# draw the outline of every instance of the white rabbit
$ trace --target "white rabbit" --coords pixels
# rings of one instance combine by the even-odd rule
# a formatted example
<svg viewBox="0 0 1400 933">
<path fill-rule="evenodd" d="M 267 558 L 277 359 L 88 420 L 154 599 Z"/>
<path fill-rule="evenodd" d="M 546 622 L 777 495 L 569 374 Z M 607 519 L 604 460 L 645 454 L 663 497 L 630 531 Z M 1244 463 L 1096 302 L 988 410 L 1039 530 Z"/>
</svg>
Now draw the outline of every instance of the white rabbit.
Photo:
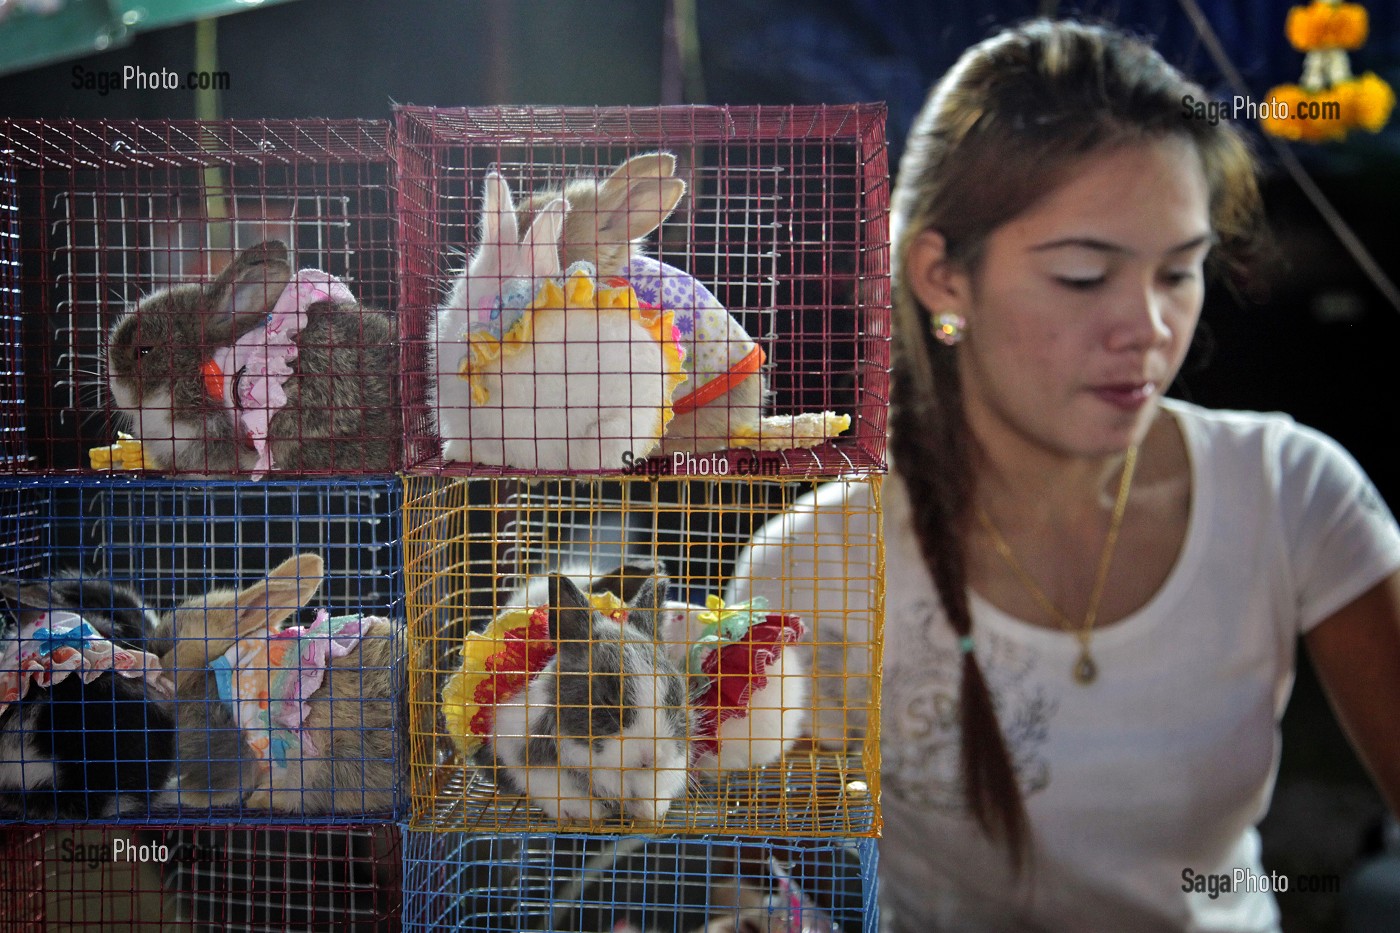
<svg viewBox="0 0 1400 933">
<path fill-rule="evenodd" d="M 520 204 L 520 216 L 527 219 L 550 207 L 561 197 L 567 200 L 561 262 L 566 266 L 581 260 L 595 265 L 600 278 L 622 277 L 634 288 L 639 298 L 673 314 L 686 350 L 686 381 L 675 390 L 675 418 L 667 425 L 659 453 L 668 457 L 680 452 L 701 453 L 735 447 L 763 450 L 811 447 L 836 437 L 850 428 L 850 417 L 828 411 L 781 415 L 763 415 L 769 392 L 764 351 L 710 290 L 686 272 L 649 256 L 645 240 L 668 219 L 686 193 L 686 183 L 676 176 L 676 157 L 669 152 L 652 152 L 631 157 L 604 178 L 580 177 L 560 189 L 540 191 Z"/>
<path fill-rule="evenodd" d="M 630 309 L 618 307 L 527 308 L 541 280 L 560 276 L 559 240 L 568 203 L 559 196 L 539 209 L 522 237 L 511 190 L 502 175 L 492 172 L 485 179 L 478 247 L 465 270 L 459 274 L 437 316 L 436 402 L 444 459 L 543 470 L 617 469 L 633 458 L 647 457 L 659 444 L 677 376 L 670 375 L 662 345 Z M 473 380 L 466 379 L 462 364 L 472 356 L 473 339 L 490 350 L 472 366 Z"/>
<path fill-rule="evenodd" d="M 726 718 L 703 708 L 697 709 L 698 729 L 714 728 L 713 742 L 696 742 L 691 761 L 692 774 L 713 779 L 721 772 L 762 768 L 777 762 L 799 739 L 808 736 L 811 710 L 810 671 L 802 651 L 793 643 L 803 635 L 802 623 L 793 617 L 774 615 L 781 623 L 758 624 L 744 640 L 758 636 L 766 645 L 762 650 L 767 662 L 762 671 L 763 683 L 748 694 L 745 714 Z M 695 663 L 706 652 L 699 640 L 713 633 L 713 626 L 707 626 L 701 617 L 713 610 L 669 600 L 662 614 L 661 637 L 676 664 L 690 669 L 691 679 L 699 682 L 692 692 L 695 703 L 704 704 L 711 683 Z M 731 681 L 740 671 L 724 668 Z"/>
</svg>

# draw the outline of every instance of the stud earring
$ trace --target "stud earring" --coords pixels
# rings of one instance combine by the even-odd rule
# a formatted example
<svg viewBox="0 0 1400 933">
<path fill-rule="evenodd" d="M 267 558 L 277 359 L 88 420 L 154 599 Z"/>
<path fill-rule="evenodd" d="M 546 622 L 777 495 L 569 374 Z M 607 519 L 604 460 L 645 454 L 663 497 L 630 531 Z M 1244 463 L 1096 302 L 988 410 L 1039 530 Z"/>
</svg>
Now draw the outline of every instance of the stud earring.
<svg viewBox="0 0 1400 933">
<path fill-rule="evenodd" d="M 932 334 L 940 342 L 949 347 L 956 346 L 963 338 L 967 322 L 963 316 L 950 312 L 935 314 L 933 319 Z"/>
</svg>

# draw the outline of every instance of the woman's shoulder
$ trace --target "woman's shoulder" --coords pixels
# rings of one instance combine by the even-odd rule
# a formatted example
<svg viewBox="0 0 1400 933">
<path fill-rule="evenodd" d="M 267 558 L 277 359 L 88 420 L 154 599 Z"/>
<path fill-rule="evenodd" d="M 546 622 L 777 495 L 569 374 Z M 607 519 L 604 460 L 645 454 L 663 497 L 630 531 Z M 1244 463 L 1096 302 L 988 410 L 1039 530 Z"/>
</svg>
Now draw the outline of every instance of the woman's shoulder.
<svg viewBox="0 0 1400 933">
<path fill-rule="evenodd" d="M 1183 427 L 1195 429 L 1213 438 L 1230 438 L 1253 439 L 1272 433 L 1285 432 L 1301 428 L 1291 415 L 1278 411 L 1268 412 L 1234 409 L 1216 409 L 1177 399 L 1167 398 L 1162 401 L 1162 408 L 1176 417 Z"/>
<path fill-rule="evenodd" d="M 1207 408 L 1179 400 L 1167 399 L 1162 406 L 1175 417 L 1186 438 L 1193 457 L 1201 460 L 1210 473 L 1236 465 L 1250 471 L 1262 469 L 1267 473 L 1290 473 L 1299 470 L 1340 470 L 1347 473 L 1360 471 L 1354 459 L 1338 442 L 1320 431 L 1299 423 L 1287 413 Z"/>
</svg>

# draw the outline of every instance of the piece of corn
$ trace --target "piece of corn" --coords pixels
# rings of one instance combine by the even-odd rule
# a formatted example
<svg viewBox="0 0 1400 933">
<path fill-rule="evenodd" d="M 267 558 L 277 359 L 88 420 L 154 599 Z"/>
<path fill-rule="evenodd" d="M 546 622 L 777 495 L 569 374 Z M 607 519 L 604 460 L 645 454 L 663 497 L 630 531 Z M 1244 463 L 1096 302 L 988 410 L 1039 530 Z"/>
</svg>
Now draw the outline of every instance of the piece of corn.
<svg viewBox="0 0 1400 933">
<path fill-rule="evenodd" d="M 155 469 L 156 465 L 146 457 L 141 441 L 123 432 L 117 432 L 118 441 L 113 444 L 103 447 L 96 447 L 89 450 L 90 465 L 95 470 L 130 470 Z"/>
</svg>

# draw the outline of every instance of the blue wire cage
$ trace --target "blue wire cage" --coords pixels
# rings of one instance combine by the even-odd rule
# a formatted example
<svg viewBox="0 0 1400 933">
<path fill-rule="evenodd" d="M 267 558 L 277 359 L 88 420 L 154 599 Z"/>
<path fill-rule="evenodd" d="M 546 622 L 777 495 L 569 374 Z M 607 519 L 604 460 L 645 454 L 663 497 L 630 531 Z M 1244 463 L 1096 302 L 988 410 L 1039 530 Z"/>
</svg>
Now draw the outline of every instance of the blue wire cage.
<svg viewBox="0 0 1400 933">
<path fill-rule="evenodd" d="M 879 922 L 875 902 L 876 846 L 874 840 L 766 840 L 725 836 L 659 838 L 570 834 L 485 836 L 407 831 L 404 837 L 404 933 L 433 930 L 486 931 L 674 931 L 678 933 L 725 930 L 874 932 Z"/>
<path fill-rule="evenodd" d="M 34 679 L 4 713 L 0 806 L 5 818 L 22 820 L 335 821 L 394 816 L 402 787 L 403 681 L 399 540 L 399 487 L 396 478 L 249 484 L 95 478 L 28 477 L 0 480 L 0 573 L 5 574 L 5 641 L 0 642 L 0 679 L 26 681 L 16 660 L 35 645 L 20 638 L 45 611 L 53 632 L 79 618 L 139 662 L 131 671 L 108 671 L 86 683 L 87 667 L 47 686 Z M 273 699 L 267 720 L 249 719 L 245 704 L 257 701 L 259 685 Z M 277 648 L 293 625 L 303 629 L 296 643 Z M 269 577 L 280 566 L 292 576 L 280 582 Z M 281 667 L 269 662 L 276 650 L 288 658 Z"/>
</svg>

